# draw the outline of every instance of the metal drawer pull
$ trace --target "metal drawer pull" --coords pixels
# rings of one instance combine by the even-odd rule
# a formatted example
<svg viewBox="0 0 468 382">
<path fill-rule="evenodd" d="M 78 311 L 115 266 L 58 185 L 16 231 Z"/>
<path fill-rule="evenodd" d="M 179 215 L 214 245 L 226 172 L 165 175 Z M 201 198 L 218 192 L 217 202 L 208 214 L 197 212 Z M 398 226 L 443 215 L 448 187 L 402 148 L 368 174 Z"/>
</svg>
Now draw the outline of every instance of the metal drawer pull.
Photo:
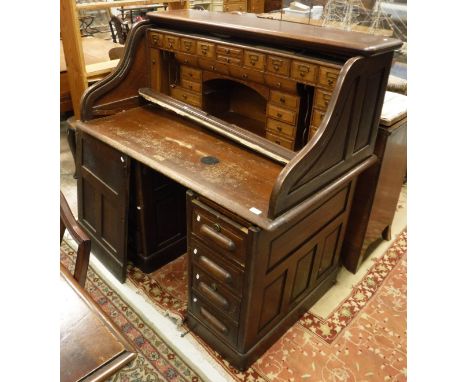
<svg viewBox="0 0 468 382">
<path fill-rule="evenodd" d="M 230 251 L 233 252 L 236 250 L 236 246 L 234 242 L 229 238 L 222 234 L 215 228 L 210 228 L 212 227 L 205 225 L 207 224 L 203 224 L 200 229 L 200 233 L 214 241 L 218 244 L 225 249 Z"/>
<path fill-rule="evenodd" d="M 200 310 L 201 315 L 219 331 L 224 334 L 228 332 L 228 331 L 227 327 L 223 324 L 215 317 L 205 309 L 202 306 Z"/>
<path fill-rule="evenodd" d="M 223 297 L 223 296 L 218 293 L 212 288 L 203 282 L 200 282 L 199 286 L 201 291 L 210 301 L 228 311 L 229 305 L 228 301 Z"/>
<path fill-rule="evenodd" d="M 228 283 L 228 284 L 232 283 L 232 277 L 230 273 L 224 269 L 208 258 L 202 255 L 199 259 L 199 263 L 201 267 L 202 267 L 209 273 L 214 277 L 215 277 L 223 282 Z"/>
</svg>

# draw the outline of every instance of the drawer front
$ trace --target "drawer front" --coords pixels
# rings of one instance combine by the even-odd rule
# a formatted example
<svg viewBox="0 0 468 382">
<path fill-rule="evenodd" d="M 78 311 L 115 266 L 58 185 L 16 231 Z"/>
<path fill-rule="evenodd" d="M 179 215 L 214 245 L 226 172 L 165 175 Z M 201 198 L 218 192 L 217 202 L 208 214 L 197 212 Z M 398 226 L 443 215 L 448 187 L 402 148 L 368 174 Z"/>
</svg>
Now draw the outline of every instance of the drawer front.
<svg viewBox="0 0 468 382">
<path fill-rule="evenodd" d="M 193 236 L 190 236 L 190 246 L 188 250 L 191 256 L 193 264 L 194 264 L 209 276 L 221 284 L 235 294 L 241 297 L 243 288 L 243 272 L 237 268 L 224 257 L 214 255 L 209 249 Z"/>
<path fill-rule="evenodd" d="M 237 345 L 237 339 L 238 329 L 234 323 L 233 323 L 214 309 L 196 290 L 192 290 L 192 298 L 188 305 L 191 313 L 205 326 L 213 333 L 225 341 L 235 346 Z"/>
<path fill-rule="evenodd" d="M 180 49 L 182 52 L 190 54 L 196 54 L 196 41 L 192 39 L 186 38 L 181 38 Z"/>
<path fill-rule="evenodd" d="M 294 149 L 294 142 L 293 140 L 282 137 L 267 130 L 266 134 L 266 138 L 271 141 L 279 145 L 292 150 Z"/>
<path fill-rule="evenodd" d="M 164 38 L 164 48 L 167 50 L 174 51 L 179 50 L 179 45 L 180 41 L 179 37 L 170 35 L 165 35 Z"/>
<path fill-rule="evenodd" d="M 316 89 L 315 91 L 314 102 L 314 106 L 321 109 L 326 110 L 328 107 L 330 99 L 332 94 L 328 92 L 326 92 L 320 89 Z"/>
<path fill-rule="evenodd" d="M 201 84 L 200 82 L 196 82 L 184 79 L 182 79 L 181 82 L 181 86 L 186 89 L 196 92 L 201 92 Z"/>
<path fill-rule="evenodd" d="M 245 263 L 245 259 L 247 235 L 248 229 L 239 225 L 227 217 L 214 211 L 212 213 L 210 207 L 201 207 L 201 205 L 194 205 L 192 219 L 192 232 L 199 240 L 213 251 L 219 254 L 225 255 L 227 259 L 238 262 L 243 266 Z"/>
<path fill-rule="evenodd" d="M 201 270 L 196 267 L 193 267 L 192 276 L 192 288 L 198 292 L 201 296 L 215 307 L 222 313 L 227 315 L 237 322 L 239 321 L 240 301 L 234 296 L 221 284 L 207 275 Z"/>
<path fill-rule="evenodd" d="M 295 125 L 296 121 L 296 112 L 286 109 L 280 107 L 272 104 L 268 104 L 267 107 L 267 115 L 286 123 L 293 125 Z"/>
<path fill-rule="evenodd" d="M 202 76 L 201 74 L 201 70 L 200 70 L 185 66 L 181 66 L 180 68 L 181 74 L 181 78 L 190 80 L 191 81 L 197 81 L 197 82 L 201 81 Z"/>
<path fill-rule="evenodd" d="M 290 60 L 285 58 L 273 56 L 268 56 L 267 65 L 267 70 L 270 72 L 281 75 L 288 76 L 289 76 L 290 72 Z"/>
<path fill-rule="evenodd" d="M 201 95 L 196 93 L 191 92 L 180 87 L 171 87 L 170 89 L 170 93 L 171 97 L 173 97 L 181 101 L 191 105 L 193 106 L 200 107 L 202 106 L 202 102 Z"/>
<path fill-rule="evenodd" d="M 164 37 L 162 33 L 151 32 L 150 34 L 151 46 L 153 48 L 162 48 L 164 43 Z"/>
<path fill-rule="evenodd" d="M 270 95 L 270 100 L 273 102 L 278 104 L 282 106 L 288 107 L 295 110 L 298 108 L 300 99 L 299 98 L 299 97 L 273 90 Z"/>
<path fill-rule="evenodd" d="M 234 3 L 224 4 L 223 7 L 223 11 L 226 12 L 236 12 L 234 11 L 246 12 L 247 7 L 246 6 L 243 2 L 239 3 Z"/>
<path fill-rule="evenodd" d="M 241 60 L 238 58 L 233 58 L 228 56 L 218 55 L 217 57 L 218 61 L 228 64 L 239 65 L 241 65 Z"/>
<path fill-rule="evenodd" d="M 268 118 L 267 121 L 267 130 L 271 132 L 276 134 L 280 134 L 286 136 L 290 138 L 294 138 L 296 129 L 294 126 L 278 121 L 274 119 Z"/>
<path fill-rule="evenodd" d="M 197 54 L 202 57 L 210 58 L 214 58 L 215 46 L 213 43 L 210 43 L 201 41 L 197 41 Z"/>
<path fill-rule="evenodd" d="M 270 74 L 265 73 L 265 81 L 272 89 L 276 89 L 282 91 L 286 91 L 291 92 L 296 94 L 297 90 L 296 82 L 289 79 L 288 79 Z"/>
<path fill-rule="evenodd" d="M 265 55 L 260 53 L 245 50 L 244 55 L 244 65 L 250 68 L 252 68 L 263 71 L 265 67 Z"/>
<path fill-rule="evenodd" d="M 227 65 L 213 60 L 209 60 L 201 59 L 201 57 L 198 61 L 199 66 L 203 69 L 222 74 L 228 74 L 229 70 Z"/>
<path fill-rule="evenodd" d="M 332 89 L 335 87 L 339 74 L 339 70 L 322 66 L 320 66 L 319 71 L 318 81 L 318 85 L 324 87 L 328 89 Z"/>
<path fill-rule="evenodd" d="M 217 54 L 234 58 L 242 58 L 242 50 L 237 48 L 233 48 L 229 46 L 219 45 L 217 45 L 216 50 Z"/>
<path fill-rule="evenodd" d="M 229 69 L 229 73 L 234 77 L 247 81 L 251 81 L 259 83 L 264 83 L 264 74 L 261 72 L 256 71 L 252 70 L 247 70 L 244 68 L 237 67 L 231 66 Z"/>
<path fill-rule="evenodd" d="M 317 128 L 319 127 L 322 121 L 325 114 L 325 111 L 314 109 L 313 112 L 312 116 L 311 125 L 316 127 Z"/>
<path fill-rule="evenodd" d="M 196 66 L 198 65 L 197 61 L 197 57 L 192 55 L 180 53 L 175 53 L 175 57 L 177 61 L 183 64 L 188 65 Z"/>
<path fill-rule="evenodd" d="M 301 82 L 306 82 L 310 83 L 315 84 L 317 80 L 317 75 L 318 69 L 317 65 L 309 63 L 298 61 L 293 61 L 291 69 L 291 77 Z"/>
</svg>

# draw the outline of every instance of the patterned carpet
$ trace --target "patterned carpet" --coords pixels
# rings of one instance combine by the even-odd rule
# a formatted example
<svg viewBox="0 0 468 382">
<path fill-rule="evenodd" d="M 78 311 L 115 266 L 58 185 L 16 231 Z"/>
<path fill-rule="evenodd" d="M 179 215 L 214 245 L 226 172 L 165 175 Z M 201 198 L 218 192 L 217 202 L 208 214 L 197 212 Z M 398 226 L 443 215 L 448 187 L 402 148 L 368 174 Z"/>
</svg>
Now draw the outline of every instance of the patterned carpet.
<svg viewBox="0 0 468 382">
<path fill-rule="evenodd" d="M 196 338 L 203 352 L 234 381 L 315 381 L 320 382 L 331 381 L 335 382 L 362 381 L 406 381 L 406 237 L 406 230 L 395 241 L 385 254 L 375 260 L 374 264 L 346 298 L 338 304 L 335 310 L 325 318 L 320 317 L 309 311 L 292 327 L 258 360 L 245 372 L 240 372 L 233 368 L 200 339 Z M 134 267 L 129 268 L 129 279 L 147 298 L 157 308 L 181 321 L 186 308 L 186 260 L 184 255 L 149 276 Z"/>
<path fill-rule="evenodd" d="M 85 288 L 93 299 L 119 328 L 122 332 L 138 351 L 138 356 L 128 365 L 109 380 L 115 382 L 153 382 L 160 381 L 183 382 L 192 382 L 203 381 L 200 377 L 146 324 L 132 308 L 123 301 L 119 295 L 109 287 L 93 269 L 89 266 Z M 61 248 L 61 261 L 69 270 L 73 270 L 76 254 L 64 239 Z"/>
</svg>

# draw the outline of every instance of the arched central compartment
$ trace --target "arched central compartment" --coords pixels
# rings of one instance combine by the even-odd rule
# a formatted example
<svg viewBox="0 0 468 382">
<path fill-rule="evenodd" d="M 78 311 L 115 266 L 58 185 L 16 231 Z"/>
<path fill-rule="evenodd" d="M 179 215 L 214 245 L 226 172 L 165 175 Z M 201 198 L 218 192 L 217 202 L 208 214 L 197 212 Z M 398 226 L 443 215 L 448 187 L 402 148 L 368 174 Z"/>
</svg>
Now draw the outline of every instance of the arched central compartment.
<svg viewBox="0 0 468 382">
<path fill-rule="evenodd" d="M 251 132 L 259 135 L 265 138 L 266 114 L 266 107 L 268 96 L 268 89 L 264 90 L 262 86 L 250 86 L 245 83 L 225 78 L 215 78 L 203 81 L 203 110 L 210 114 L 227 122 L 232 123 Z"/>
</svg>

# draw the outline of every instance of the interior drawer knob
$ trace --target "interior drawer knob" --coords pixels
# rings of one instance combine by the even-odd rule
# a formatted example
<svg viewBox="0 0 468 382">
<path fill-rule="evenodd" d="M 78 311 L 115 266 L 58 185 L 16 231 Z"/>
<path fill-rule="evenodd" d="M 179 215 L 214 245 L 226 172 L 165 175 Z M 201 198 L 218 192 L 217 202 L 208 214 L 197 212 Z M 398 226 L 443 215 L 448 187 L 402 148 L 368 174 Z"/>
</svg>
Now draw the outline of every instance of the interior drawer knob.
<svg viewBox="0 0 468 382">
<path fill-rule="evenodd" d="M 213 226 L 213 227 L 217 232 L 221 232 L 221 226 L 217 223 L 216 222 Z"/>
</svg>

